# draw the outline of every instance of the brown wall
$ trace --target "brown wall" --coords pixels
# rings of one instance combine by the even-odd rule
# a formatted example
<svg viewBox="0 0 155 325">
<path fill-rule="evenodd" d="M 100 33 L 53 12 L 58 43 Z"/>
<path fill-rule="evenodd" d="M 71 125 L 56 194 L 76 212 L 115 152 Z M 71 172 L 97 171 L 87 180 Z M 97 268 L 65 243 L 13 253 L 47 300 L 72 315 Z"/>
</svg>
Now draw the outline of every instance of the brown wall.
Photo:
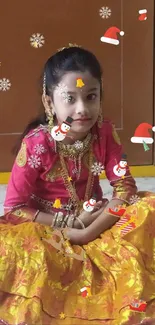
<svg viewBox="0 0 155 325">
<path fill-rule="evenodd" d="M 104 6 L 104 0 L 93 1 L 83 0 L 35 0 L 22 2 L 18 0 L 6 0 L 1 2 L 1 18 L 0 23 L 1 37 L 0 78 L 8 78 L 12 84 L 9 91 L 0 91 L 0 171 L 10 171 L 14 158 L 11 153 L 11 149 L 17 138 L 31 118 L 38 114 L 40 106 L 39 79 L 44 64 L 48 57 L 58 49 L 70 42 L 79 44 L 94 52 L 100 61 L 104 71 L 104 103 L 103 110 L 105 115 L 113 119 L 119 132 L 127 153 L 129 163 L 133 165 L 153 164 L 153 145 L 150 146 L 150 150 L 145 153 L 142 145 L 135 145 L 129 141 L 139 123 L 146 122 L 153 124 L 153 55 L 154 17 L 153 13 L 154 5 L 154 0 L 137 0 L 133 1 L 117 0 L 108 0 L 108 6 L 112 12 L 111 16 L 105 20 L 99 16 L 99 9 Z M 126 33 L 123 37 L 117 35 L 121 43 L 117 46 L 101 43 L 100 38 L 110 26 L 116 26 Z M 29 38 L 35 33 L 41 33 L 45 39 L 45 44 L 40 48 L 31 47 Z M 146 7 L 148 11 L 146 21 L 140 22 L 138 18 L 138 10 Z"/>
</svg>

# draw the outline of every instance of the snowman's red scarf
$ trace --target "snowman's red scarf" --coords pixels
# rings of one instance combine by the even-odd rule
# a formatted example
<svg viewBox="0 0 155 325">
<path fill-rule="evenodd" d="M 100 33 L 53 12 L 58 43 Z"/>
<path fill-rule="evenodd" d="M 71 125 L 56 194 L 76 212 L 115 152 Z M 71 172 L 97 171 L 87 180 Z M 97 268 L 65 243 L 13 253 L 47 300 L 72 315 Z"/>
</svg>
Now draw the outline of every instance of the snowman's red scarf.
<svg viewBox="0 0 155 325">
<path fill-rule="evenodd" d="M 127 166 L 123 167 L 119 165 L 121 164 L 119 163 L 116 169 L 118 171 L 120 169 L 126 169 Z"/>
<path fill-rule="evenodd" d="M 89 200 L 88 203 L 86 203 L 93 207 L 94 206 L 94 202 L 92 205 Z"/>
<path fill-rule="evenodd" d="M 61 125 L 59 126 L 58 127 L 55 131 L 56 132 L 61 131 L 62 134 L 67 134 L 68 130 L 67 131 L 63 131 L 61 128 Z"/>
</svg>

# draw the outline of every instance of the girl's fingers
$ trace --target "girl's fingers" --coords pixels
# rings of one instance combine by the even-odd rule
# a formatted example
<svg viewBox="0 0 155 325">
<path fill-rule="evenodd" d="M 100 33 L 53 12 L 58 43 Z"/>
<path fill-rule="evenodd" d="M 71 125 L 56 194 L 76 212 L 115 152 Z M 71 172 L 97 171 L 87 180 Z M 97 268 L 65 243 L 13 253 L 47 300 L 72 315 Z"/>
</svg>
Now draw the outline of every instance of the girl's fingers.
<svg viewBox="0 0 155 325">
<path fill-rule="evenodd" d="M 94 212 L 93 210 L 92 215 L 94 218 L 98 216 L 104 211 L 104 207 L 99 208 L 97 211 Z"/>
<path fill-rule="evenodd" d="M 95 212 L 95 211 L 100 209 L 102 205 L 102 201 L 99 201 L 95 204 L 93 212 Z"/>
</svg>

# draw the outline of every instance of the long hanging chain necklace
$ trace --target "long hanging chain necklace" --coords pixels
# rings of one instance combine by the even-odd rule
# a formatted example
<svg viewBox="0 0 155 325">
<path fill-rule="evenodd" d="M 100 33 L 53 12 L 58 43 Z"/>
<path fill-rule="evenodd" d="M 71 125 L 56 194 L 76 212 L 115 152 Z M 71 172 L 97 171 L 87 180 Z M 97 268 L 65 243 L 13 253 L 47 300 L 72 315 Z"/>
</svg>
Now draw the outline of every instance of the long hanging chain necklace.
<svg viewBox="0 0 155 325">
<path fill-rule="evenodd" d="M 62 174 L 63 180 L 67 190 L 68 190 L 70 197 L 72 201 L 75 206 L 76 210 L 76 212 L 80 212 L 81 209 L 80 202 L 79 198 L 76 192 L 75 185 L 73 185 L 69 179 L 69 175 L 67 167 L 65 161 L 63 153 L 64 152 L 60 150 L 59 153 L 61 166 L 62 168 Z M 92 136 L 92 139 L 90 143 L 89 152 L 89 174 L 85 192 L 84 201 L 88 200 L 89 199 L 91 195 L 94 182 L 94 176 L 92 172 L 91 171 L 91 167 L 93 163 L 93 143 L 94 139 Z M 81 155 L 79 155 L 79 164 L 81 170 Z"/>
</svg>

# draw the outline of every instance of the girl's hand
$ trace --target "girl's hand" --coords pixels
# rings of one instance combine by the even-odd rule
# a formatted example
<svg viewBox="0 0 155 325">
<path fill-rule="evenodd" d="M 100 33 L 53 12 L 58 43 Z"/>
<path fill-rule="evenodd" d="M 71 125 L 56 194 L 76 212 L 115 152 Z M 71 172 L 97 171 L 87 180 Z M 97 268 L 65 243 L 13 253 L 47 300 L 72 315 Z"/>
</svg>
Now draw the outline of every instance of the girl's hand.
<svg viewBox="0 0 155 325">
<path fill-rule="evenodd" d="M 86 229 L 81 229 L 69 228 L 65 228 L 65 233 L 66 239 L 68 239 L 69 240 L 71 244 L 76 245 L 83 245 L 85 241 L 86 233 Z"/>
<path fill-rule="evenodd" d="M 95 206 L 93 211 L 91 212 L 86 212 L 84 209 L 82 212 L 78 217 L 84 224 L 86 228 L 87 227 L 93 222 L 94 222 L 94 219 L 95 221 L 104 210 L 106 206 L 109 202 L 106 198 L 104 201 L 98 201 Z M 79 223 L 77 219 L 74 224 L 74 228 L 79 229 L 81 229 L 81 225 Z"/>
</svg>

